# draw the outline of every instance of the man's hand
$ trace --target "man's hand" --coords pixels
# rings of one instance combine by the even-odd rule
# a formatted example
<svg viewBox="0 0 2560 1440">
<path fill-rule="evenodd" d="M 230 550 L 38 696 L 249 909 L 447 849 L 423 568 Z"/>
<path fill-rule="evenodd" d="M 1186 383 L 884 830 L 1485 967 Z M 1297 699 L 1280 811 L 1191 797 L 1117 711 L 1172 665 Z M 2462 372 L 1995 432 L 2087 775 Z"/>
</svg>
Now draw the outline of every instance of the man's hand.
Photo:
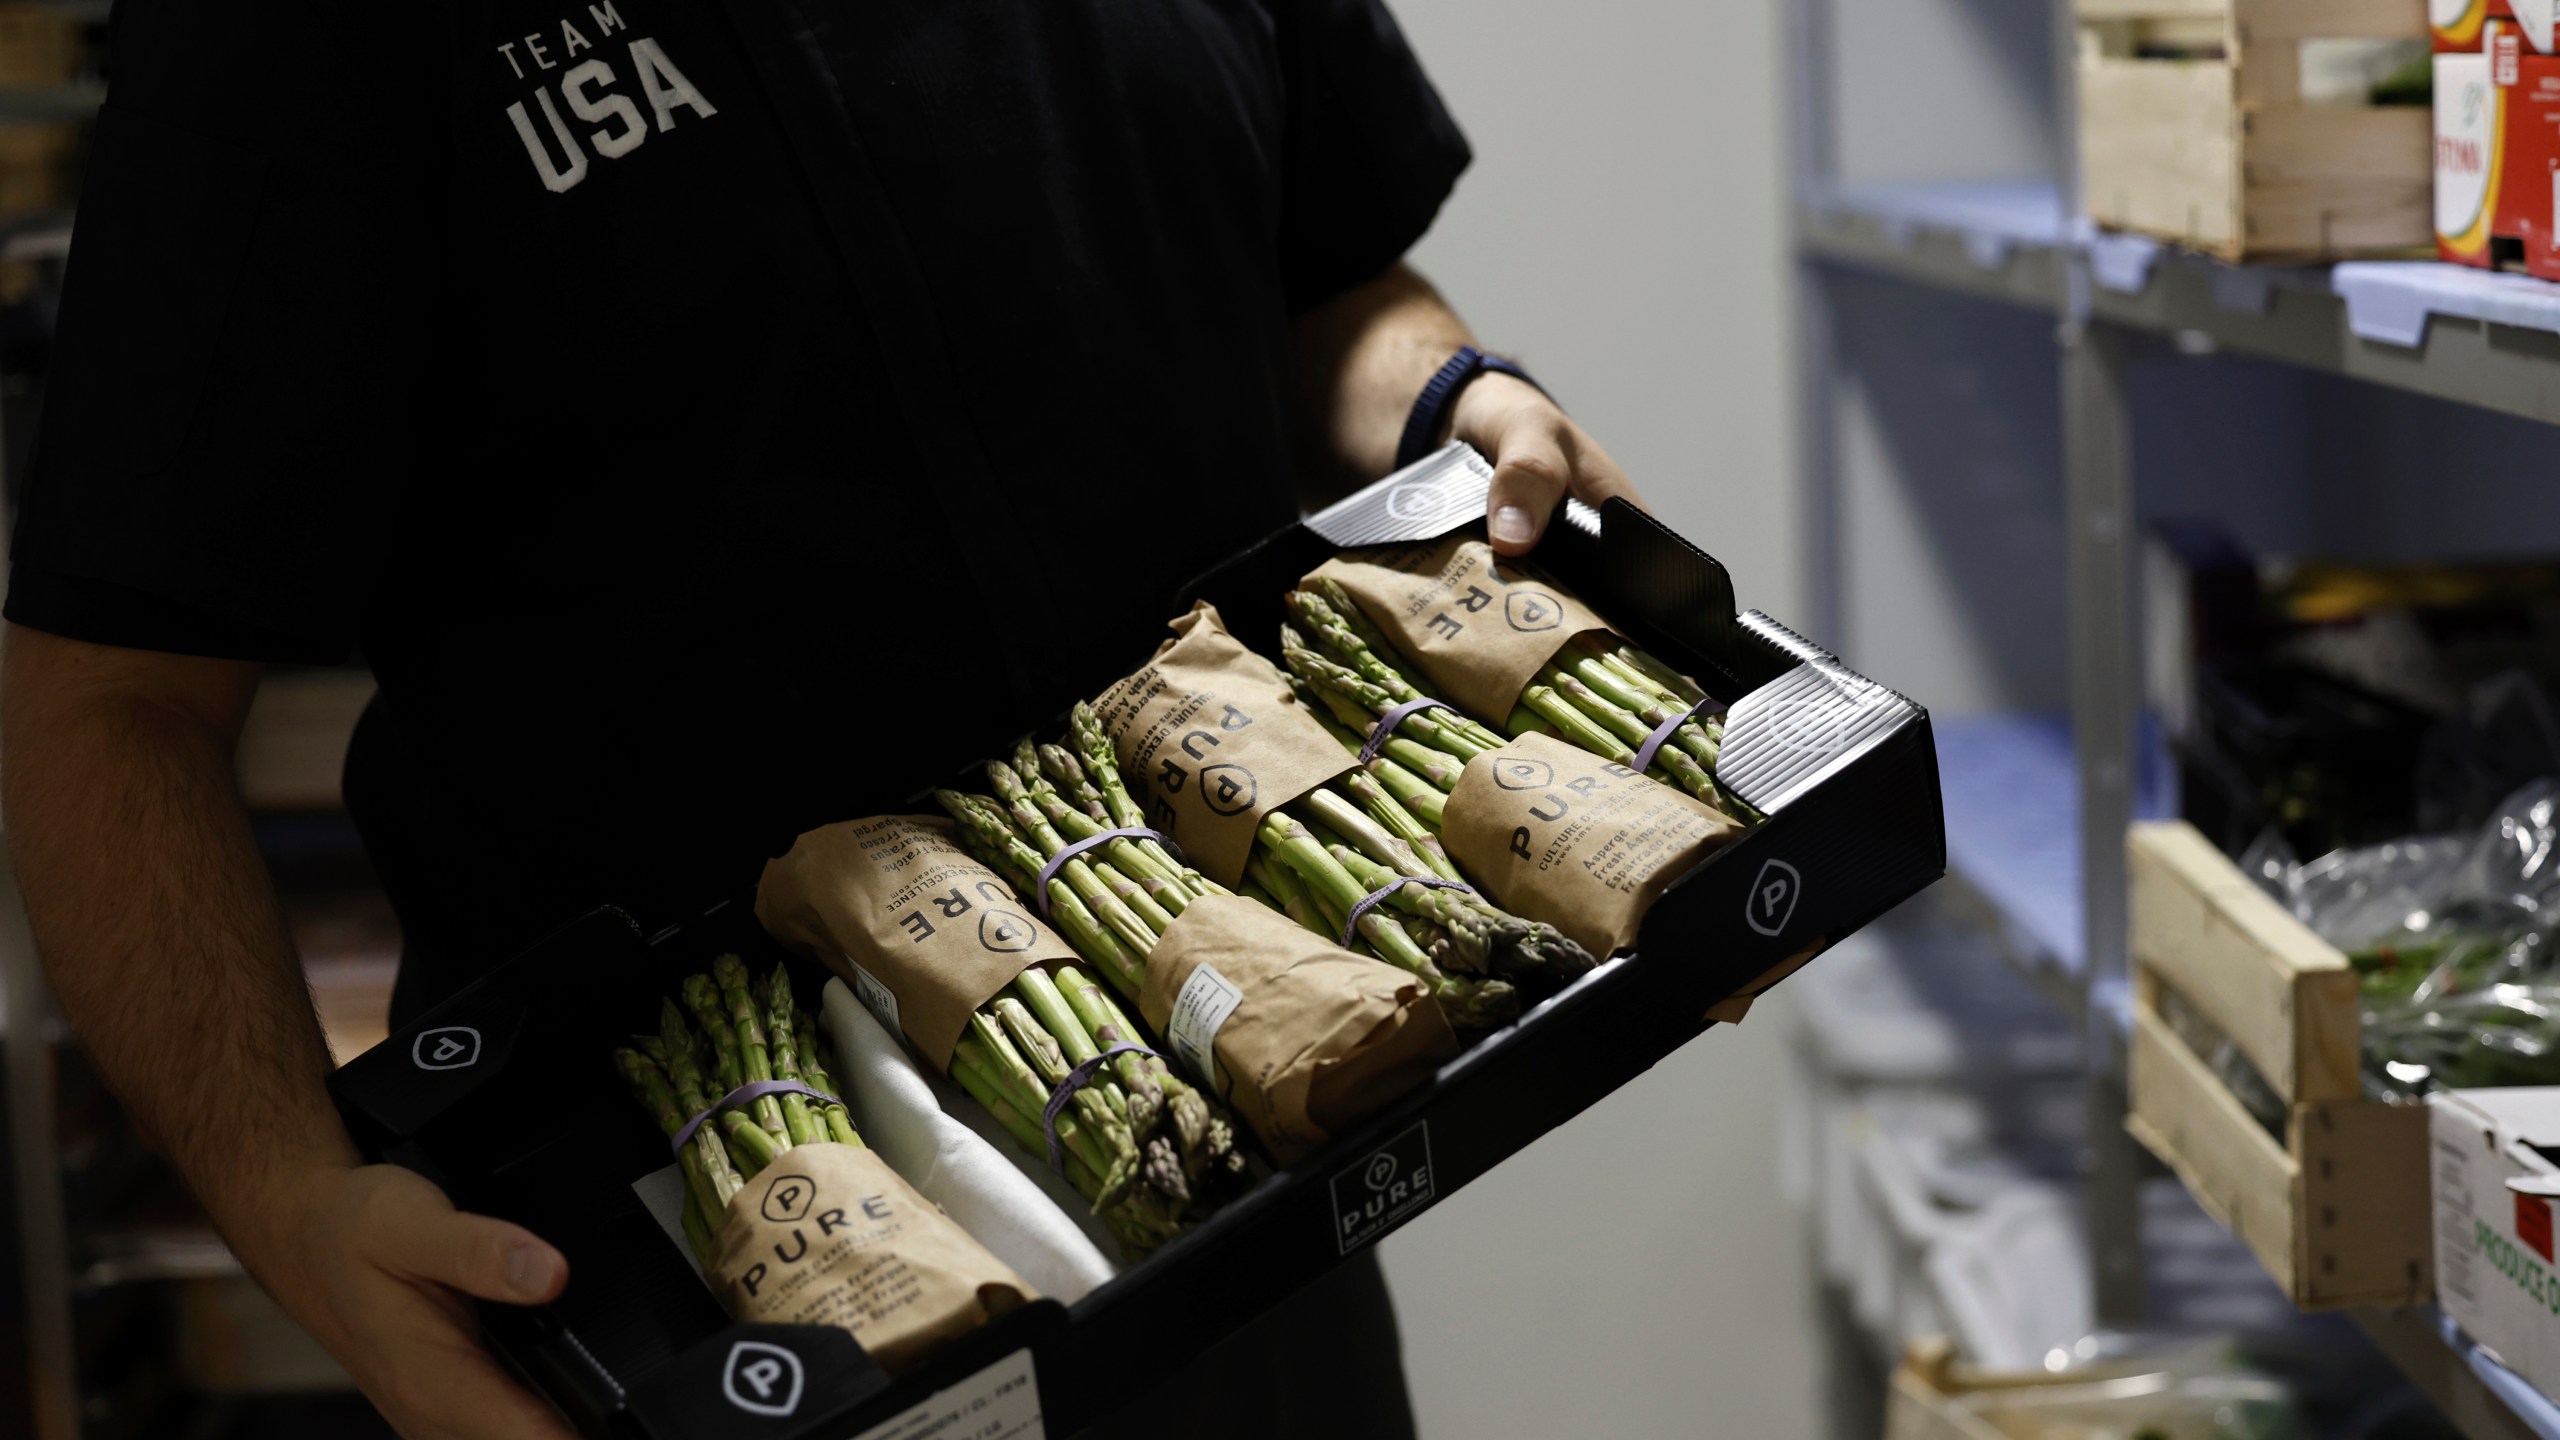
<svg viewBox="0 0 2560 1440">
<path fill-rule="evenodd" d="M 1487 506 L 1487 527 L 1496 552 L 1510 557 L 1525 554 L 1538 543 L 1553 512 L 1567 494 L 1595 507 L 1616 495 L 1641 505 L 1642 499 L 1607 452 L 1537 388 L 1505 374 L 1483 373 L 1461 391 L 1453 412 L 1452 434 L 1484 454 L 1496 466 Z"/>
<path fill-rule="evenodd" d="M 1404 426 L 1424 386 L 1462 345 L 1473 343 L 1468 328 L 1422 276 L 1400 263 L 1382 275 L 1300 316 L 1293 326 L 1292 347 L 1305 476 L 1301 499 L 1312 510 L 1392 469 Z M 1613 495 L 1643 503 L 1610 456 L 1536 387 L 1497 373 L 1480 374 L 1461 391 L 1434 445 L 1453 437 L 1470 443 L 1497 466 L 1486 515 L 1493 545 L 1500 555 L 1519 556 L 1535 546 L 1558 503 L 1568 494 L 1596 507 Z"/>
<path fill-rule="evenodd" d="M 516 1226 L 458 1213 L 429 1181 L 393 1167 L 363 1167 L 324 1088 L 331 1062 L 305 979 L 233 777 L 235 743 L 260 679 L 257 665 L 89 644 L 12 624 L 0 665 L 0 800 L 29 919 L 57 995 L 88 1053 L 145 1136 L 173 1160 L 251 1273 L 335 1356 L 409 1440 L 569 1440 L 569 1432 L 536 1397 L 512 1384 L 481 1349 L 464 1294 L 506 1303 L 543 1303 L 560 1293 L 567 1271 L 559 1254 Z"/>
<path fill-rule="evenodd" d="M 517 1225 L 457 1211 L 436 1186 L 407 1169 L 378 1165 L 313 1173 L 269 1208 L 275 1222 L 242 1236 L 244 1257 L 285 1308 L 350 1370 L 358 1385 L 406 1440 L 574 1440 L 574 1434 L 547 1405 L 517 1385 L 484 1351 L 466 1297 L 513 1305 L 543 1304 L 557 1297 L 567 1282 L 567 1265 L 557 1250 Z"/>
</svg>

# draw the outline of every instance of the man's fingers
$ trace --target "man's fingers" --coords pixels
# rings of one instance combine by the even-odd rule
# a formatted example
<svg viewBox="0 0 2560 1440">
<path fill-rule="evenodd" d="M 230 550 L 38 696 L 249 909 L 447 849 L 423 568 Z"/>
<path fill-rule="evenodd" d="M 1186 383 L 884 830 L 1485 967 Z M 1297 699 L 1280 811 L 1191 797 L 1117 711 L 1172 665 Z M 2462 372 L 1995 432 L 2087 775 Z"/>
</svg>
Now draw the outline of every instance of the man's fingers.
<svg viewBox="0 0 2560 1440">
<path fill-rule="evenodd" d="M 411 1217 L 406 1225 L 386 1227 L 381 1236 L 381 1257 L 385 1266 L 409 1277 L 441 1284 L 483 1300 L 516 1305 L 543 1304 L 557 1297 L 567 1282 L 567 1263 L 557 1250 L 520 1226 L 446 1208 Z"/>
<path fill-rule="evenodd" d="M 1515 426 L 1498 447 L 1488 501 L 1487 519 L 1489 535 L 1496 553 L 1514 556 L 1527 553 L 1538 541 L 1552 512 L 1566 493 L 1571 470 L 1556 436 L 1542 427 Z"/>
<path fill-rule="evenodd" d="M 1640 508 L 1646 508 L 1644 500 L 1613 459 L 1601 447 L 1586 436 L 1579 436 L 1573 457 L 1573 467 L 1569 482 L 1571 495 L 1596 509 L 1612 498 L 1624 498 Z"/>
</svg>

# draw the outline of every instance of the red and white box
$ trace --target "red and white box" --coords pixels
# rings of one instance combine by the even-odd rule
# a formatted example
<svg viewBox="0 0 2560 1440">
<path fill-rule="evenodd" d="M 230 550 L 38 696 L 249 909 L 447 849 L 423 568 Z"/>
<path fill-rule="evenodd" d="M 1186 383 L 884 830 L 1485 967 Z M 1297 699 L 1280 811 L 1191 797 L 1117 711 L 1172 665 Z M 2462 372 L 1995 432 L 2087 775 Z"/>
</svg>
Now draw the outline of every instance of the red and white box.
<svg viewBox="0 0 2560 1440">
<path fill-rule="evenodd" d="M 2502 169 L 2500 112 L 2506 90 L 2492 83 L 2491 56 L 2478 50 L 2433 55 L 2433 208 L 2437 251 L 2442 260 L 2485 268 L 2492 264 L 2492 238 L 2498 215 Z"/>
<path fill-rule="evenodd" d="M 2560 1087 L 2442 1091 L 2428 1098 L 2437 1302 L 2462 1330 L 2545 1394 L 2560 1388 L 2560 1260 L 2555 1260 L 2553 1204 L 2560 1198 L 2560 1166 L 2553 1157 L 2560 1140 Z"/>
</svg>

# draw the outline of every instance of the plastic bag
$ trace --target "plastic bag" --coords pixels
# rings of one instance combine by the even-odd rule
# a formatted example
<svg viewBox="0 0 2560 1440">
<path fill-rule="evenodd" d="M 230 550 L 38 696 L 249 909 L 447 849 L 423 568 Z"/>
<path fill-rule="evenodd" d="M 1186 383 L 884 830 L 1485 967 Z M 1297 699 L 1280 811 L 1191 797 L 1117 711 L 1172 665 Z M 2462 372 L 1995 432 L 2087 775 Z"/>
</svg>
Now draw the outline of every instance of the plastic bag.
<svg viewBox="0 0 2560 1440">
<path fill-rule="evenodd" d="M 2560 974 L 2554 971 L 2553 929 L 2560 923 L 2560 782 L 2544 777 L 2519 788 L 2470 836 L 2421 836 L 2334 852 L 2306 864 L 2289 864 L 2279 839 L 2263 839 L 2241 858 L 2244 869 L 2316 933 L 2345 952 L 2361 977 L 2367 1090 L 2378 1098 L 2412 1100 L 2435 1088 L 2560 1083 Z"/>
</svg>

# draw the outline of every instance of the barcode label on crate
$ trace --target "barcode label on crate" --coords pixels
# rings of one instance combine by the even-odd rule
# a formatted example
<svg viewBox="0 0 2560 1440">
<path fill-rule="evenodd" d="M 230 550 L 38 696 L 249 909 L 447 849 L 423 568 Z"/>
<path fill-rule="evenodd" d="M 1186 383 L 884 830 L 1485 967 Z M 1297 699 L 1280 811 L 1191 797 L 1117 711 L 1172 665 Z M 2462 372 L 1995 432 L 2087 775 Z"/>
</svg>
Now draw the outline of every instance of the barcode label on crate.
<svg viewBox="0 0 2560 1440">
<path fill-rule="evenodd" d="M 2435 1146 L 2437 1152 L 2435 1209 L 2440 1229 L 2436 1247 L 2438 1290 L 2470 1306 L 2479 1304 L 2474 1288 L 2472 1260 L 2475 1250 L 2467 1159 L 2455 1145 L 2441 1140 Z"/>
<path fill-rule="evenodd" d="M 1166 1039 L 1186 1066 L 1215 1094 L 1226 1095 L 1226 1087 L 1215 1063 L 1214 1044 L 1219 1029 L 1239 1006 L 1243 993 L 1212 966 L 1204 963 L 1193 970 L 1179 990 L 1165 1029 Z"/>
<path fill-rule="evenodd" d="M 1045 1440 L 1045 1429 L 1031 1350 L 1017 1351 L 889 1421 L 861 1432 L 854 1440 Z"/>
<path fill-rule="evenodd" d="M 893 1037 L 903 1033 L 897 999 L 894 993 L 874 975 L 848 954 L 844 960 L 852 975 L 856 997 Z"/>
</svg>

